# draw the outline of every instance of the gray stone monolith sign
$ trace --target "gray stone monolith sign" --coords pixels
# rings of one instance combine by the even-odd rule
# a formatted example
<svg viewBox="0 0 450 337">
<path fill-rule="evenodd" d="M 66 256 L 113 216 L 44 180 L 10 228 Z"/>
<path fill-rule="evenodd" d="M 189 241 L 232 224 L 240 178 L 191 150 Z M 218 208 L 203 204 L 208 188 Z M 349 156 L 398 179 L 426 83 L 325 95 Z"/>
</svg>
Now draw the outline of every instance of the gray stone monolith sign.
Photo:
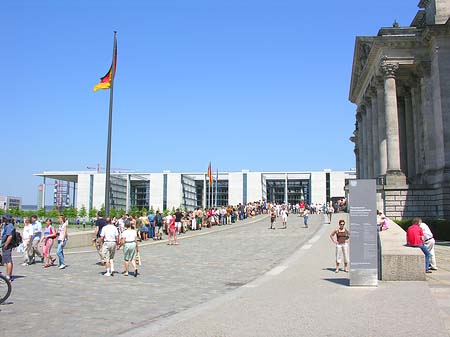
<svg viewBox="0 0 450 337">
<path fill-rule="evenodd" d="M 376 219 L 376 181 L 372 179 L 360 179 L 349 182 L 349 203 L 350 235 L 350 286 L 378 286 L 378 250 L 377 239 L 378 233 Z"/>
</svg>

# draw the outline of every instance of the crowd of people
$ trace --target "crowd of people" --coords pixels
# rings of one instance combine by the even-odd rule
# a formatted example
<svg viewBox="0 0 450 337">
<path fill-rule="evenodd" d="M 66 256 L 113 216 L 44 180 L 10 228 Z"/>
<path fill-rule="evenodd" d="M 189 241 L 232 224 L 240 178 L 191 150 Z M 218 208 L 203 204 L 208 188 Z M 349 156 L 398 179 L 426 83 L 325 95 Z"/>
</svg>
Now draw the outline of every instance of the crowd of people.
<svg viewBox="0 0 450 337">
<path fill-rule="evenodd" d="M 274 223 L 277 217 L 281 218 L 283 230 L 287 228 L 287 220 L 290 213 L 297 214 L 304 218 L 304 226 L 308 228 L 308 219 L 310 214 L 316 214 L 336 212 L 331 203 L 308 205 L 302 201 L 296 205 L 256 202 L 232 206 L 203 209 L 199 208 L 192 211 L 184 212 L 179 209 L 164 216 L 158 210 L 155 215 L 144 212 L 138 217 L 125 214 L 120 218 L 104 218 L 102 212 L 98 212 L 94 233 L 93 241 L 97 249 L 100 259 L 100 264 L 105 266 L 104 276 L 113 276 L 116 272 L 114 266 L 115 252 L 123 247 L 124 268 L 123 275 L 128 276 L 130 265 L 133 269 L 133 275 L 137 277 L 140 263 L 139 242 L 150 240 L 162 240 L 164 235 L 168 236 L 168 245 L 179 245 L 178 236 L 189 230 L 200 230 L 206 227 L 228 225 L 261 214 L 269 214 L 270 220 L 270 229 L 275 229 Z M 22 265 L 26 266 L 35 264 L 40 260 L 44 269 L 55 266 L 62 270 L 66 268 L 64 256 L 64 248 L 68 239 L 68 222 L 64 215 L 58 216 L 58 227 L 54 226 L 52 219 L 46 219 L 44 225 L 39 221 L 37 215 L 23 218 L 22 243 L 16 249 L 23 254 Z M 416 218 L 407 231 L 407 245 L 414 247 L 418 247 L 425 253 L 425 269 L 427 273 L 437 269 L 434 251 L 434 239 L 430 229 L 420 218 Z M 14 219 L 2 215 L 2 262 L 6 267 L 6 277 L 12 280 L 13 265 L 11 253 L 12 249 L 12 238 L 15 230 Z M 349 236 L 349 230 L 345 228 L 345 221 L 340 219 L 338 228 L 332 231 L 330 238 L 336 246 L 336 272 L 340 271 L 341 253 L 344 259 L 344 271 L 349 272 L 349 256 L 348 252 Z M 377 217 L 377 225 L 380 231 L 389 229 L 389 220 L 379 211 Z M 337 211 L 341 210 L 346 204 L 346 200 L 340 200 Z M 52 257 L 52 248 L 57 244 L 56 257 Z"/>
</svg>

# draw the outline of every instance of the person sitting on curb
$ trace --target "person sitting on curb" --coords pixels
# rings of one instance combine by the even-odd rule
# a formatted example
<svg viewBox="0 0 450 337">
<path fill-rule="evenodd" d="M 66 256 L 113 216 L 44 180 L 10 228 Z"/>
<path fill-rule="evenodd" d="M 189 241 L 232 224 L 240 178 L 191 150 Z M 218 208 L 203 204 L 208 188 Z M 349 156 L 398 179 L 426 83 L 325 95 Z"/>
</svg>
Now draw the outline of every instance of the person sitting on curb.
<svg viewBox="0 0 450 337">
<path fill-rule="evenodd" d="M 408 227 L 406 235 L 407 245 L 411 247 L 417 247 L 421 249 L 425 256 L 425 269 L 426 273 L 431 273 L 431 270 L 429 270 L 430 258 L 430 253 L 428 249 L 424 243 L 424 234 L 422 228 L 418 225 L 422 222 L 420 218 L 414 218 L 411 226 Z"/>
<path fill-rule="evenodd" d="M 419 223 L 420 228 L 422 228 L 424 235 L 424 244 L 427 248 L 429 250 L 430 256 L 430 270 L 438 270 L 437 267 L 435 255 L 435 250 L 434 248 L 435 244 L 435 240 L 433 234 L 430 229 L 428 225 L 421 220 L 420 225 Z"/>
</svg>

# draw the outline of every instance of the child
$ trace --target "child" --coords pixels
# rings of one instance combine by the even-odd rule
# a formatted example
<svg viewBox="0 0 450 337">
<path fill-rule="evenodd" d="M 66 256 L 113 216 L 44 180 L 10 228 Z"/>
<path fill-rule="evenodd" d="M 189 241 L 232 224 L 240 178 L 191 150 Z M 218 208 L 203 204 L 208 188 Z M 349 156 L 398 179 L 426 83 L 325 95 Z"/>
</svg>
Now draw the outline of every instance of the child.
<svg viewBox="0 0 450 337">
<path fill-rule="evenodd" d="M 176 217 L 172 216 L 169 221 L 168 227 L 169 237 L 168 241 L 168 245 L 178 245 L 176 233 L 175 218 Z"/>
<path fill-rule="evenodd" d="M 270 214 L 270 218 L 271 224 L 270 229 L 275 229 L 274 224 L 276 217 L 275 211 L 276 210 L 272 209 Z"/>
</svg>

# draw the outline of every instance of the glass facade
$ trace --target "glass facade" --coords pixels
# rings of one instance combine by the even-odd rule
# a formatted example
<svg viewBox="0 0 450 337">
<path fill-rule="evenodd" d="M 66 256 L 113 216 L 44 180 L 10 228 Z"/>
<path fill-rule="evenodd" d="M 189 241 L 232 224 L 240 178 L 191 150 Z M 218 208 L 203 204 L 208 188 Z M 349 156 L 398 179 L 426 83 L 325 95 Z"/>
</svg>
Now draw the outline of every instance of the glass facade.
<svg viewBox="0 0 450 337">
<path fill-rule="evenodd" d="M 203 197 L 204 181 L 202 180 L 195 180 L 196 198 L 197 203 L 197 207 L 203 207 Z"/>
<path fill-rule="evenodd" d="M 330 173 L 328 172 L 326 172 L 326 200 L 327 202 L 331 201 L 331 197 L 330 199 L 331 194 L 331 190 Z"/>
<path fill-rule="evenodd" d="M 197 197 L 196 182 L 193 177 L 188 176 L 186 175 L 182 175 L 181 178 L 183 195 L 182 206 L 183 210 L 187 210 L 189 211 L 194 210 L 197 206 Z"/>
<path fill-rule="evenodd" d="M 217 185 L 217 196 L 216 193 L 216 189 L 214 189 L 213 198 L 214 196 L 214 205 L 217 205 L 217 207 L 224 206 L 228 206 L 228 180 L 218 180 Z"/>
<path fill-rule="evenodd" d="M 167 174 L 164 174 L 163 177 L 163 211 L 167 209 Z"/>
<path fill-rule="evenodd" d="M 119 209 L 125 209 L 126 207 L 126 180 L 120 177 L 112 176 L 110 176 L 110 208 Z"/>
<path fill-rule="evenodd" d="M 309 205 L 310 201 L 309 180 L 293 179 L 287 180 L 288 198 L 288 203 L 293 204 L 299 203 L 303 199 Z M 286 180 L 281 179 L 279 180 L 266 180 L 267 201 L 271 202 L 280 203 L 285 203 L 285 192 Z"/>
<path fill-rule="evenodd" d="M 150 202 L 149 198 L 150 190 L 149 181 L 130 181 L 130 208 L 136 208 L 140 209 L 144 208 L 148 210 Z"/>
<path fill-rule="evenodd" d="M 247 177 L 247 173 L 243 173 L 243 204 L 246 204 L 247 202 L 247 182 L 248 184 Z"/>
</svg>

